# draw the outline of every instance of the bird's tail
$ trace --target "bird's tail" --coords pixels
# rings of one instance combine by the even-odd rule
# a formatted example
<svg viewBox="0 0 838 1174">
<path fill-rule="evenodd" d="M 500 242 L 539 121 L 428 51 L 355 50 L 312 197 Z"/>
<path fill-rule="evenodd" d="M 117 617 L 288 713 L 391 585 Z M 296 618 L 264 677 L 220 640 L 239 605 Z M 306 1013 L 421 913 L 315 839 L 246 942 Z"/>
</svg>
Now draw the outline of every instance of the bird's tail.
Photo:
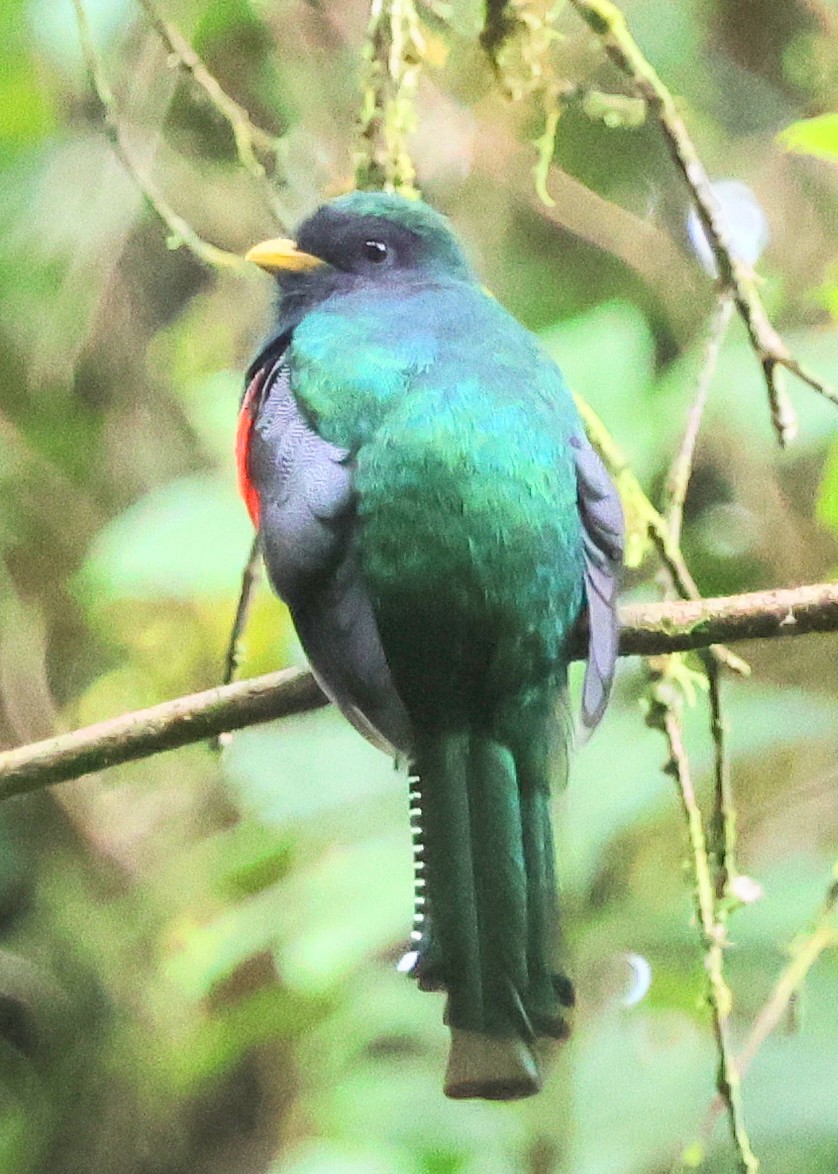
<svg viewBox="0 0 838 1174">
<path fill-rule="evenodd" d="M 547 721 L 508 720 L 489 731 L 461 730 L 428 734 L 418 740 L 411 799 L 417 866 L 416 958 L 413 972 L 423 988 L 447 990 L 447 1018 L 452 1040 L 445 1089 L 448 1096 L 507 1100 L 533 1095 L 541 1086 L 538 1057 L 543 1041 L 567 1036 L 566 1008 L 573 1002 L 569 981 L 556 972 L 558 921 L 549 785 L 556 768 Z"/>
</svg>

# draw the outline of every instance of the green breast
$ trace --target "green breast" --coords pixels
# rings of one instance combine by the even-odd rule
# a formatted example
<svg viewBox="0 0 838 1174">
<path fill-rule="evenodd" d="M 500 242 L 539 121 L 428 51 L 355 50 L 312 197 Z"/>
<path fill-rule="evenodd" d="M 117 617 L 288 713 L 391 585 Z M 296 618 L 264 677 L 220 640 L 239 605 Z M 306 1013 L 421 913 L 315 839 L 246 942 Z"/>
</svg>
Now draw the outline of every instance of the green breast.
<svg viewBox="0 0 838 1174">
<path fill-rule="evenodd" d="M 582 603 L 582 550 L 571 436 L 582 428 L 559 371 L 517 322 L 474 286 L 453 281 L 383 298 L 380 293 L 336 299 L 305 319 L 296 332 L 291 356 L 295 390 L 326 438 L 355 450 L 361 569 L 375 606 L 388 659 L 408 708 L 426 704 L 429 696 L 441 696 L 446 706 L 482 703 L 485 694 L 524 688 L 564 676 L 564 644 Z"/>
</svg>

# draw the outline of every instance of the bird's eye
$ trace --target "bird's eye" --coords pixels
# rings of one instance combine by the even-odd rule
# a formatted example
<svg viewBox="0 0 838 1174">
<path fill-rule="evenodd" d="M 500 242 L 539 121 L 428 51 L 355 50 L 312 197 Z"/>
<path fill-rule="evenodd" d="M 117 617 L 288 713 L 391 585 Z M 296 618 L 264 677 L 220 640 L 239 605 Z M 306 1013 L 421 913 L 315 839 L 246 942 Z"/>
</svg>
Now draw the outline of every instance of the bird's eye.
<svg viewBox="0 0 838 1174">
<path fill-rule="evenodd" d="M 364 244 L 364 249 L 367 260 L 376 263 L 380 263 L 386 260 L 388 253 L 387 245 L 383 242 L 378 240 L 367 240 Z"/>
</svg>

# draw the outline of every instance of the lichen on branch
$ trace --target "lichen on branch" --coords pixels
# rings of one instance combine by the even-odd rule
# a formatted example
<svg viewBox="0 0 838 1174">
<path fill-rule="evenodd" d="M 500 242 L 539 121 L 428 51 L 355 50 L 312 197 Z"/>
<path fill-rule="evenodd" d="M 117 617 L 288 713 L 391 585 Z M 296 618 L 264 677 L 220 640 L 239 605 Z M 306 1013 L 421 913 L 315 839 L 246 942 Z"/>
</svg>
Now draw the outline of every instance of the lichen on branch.
<svg viewBox="0 0 838 1174">
<path fill-rule="evenodd" d="M 412 197 L 417 195 L 415 168 L 407 141 L 416 127 L 415 99 L 419 76 L 425 53 L 425 44 L 413 0 L 372 0 L 364 56 L 364 72 L 359 123 L 359 143 L 355 164 L 355 183 L 358 188 L 389 191 Z"/>
</svg>

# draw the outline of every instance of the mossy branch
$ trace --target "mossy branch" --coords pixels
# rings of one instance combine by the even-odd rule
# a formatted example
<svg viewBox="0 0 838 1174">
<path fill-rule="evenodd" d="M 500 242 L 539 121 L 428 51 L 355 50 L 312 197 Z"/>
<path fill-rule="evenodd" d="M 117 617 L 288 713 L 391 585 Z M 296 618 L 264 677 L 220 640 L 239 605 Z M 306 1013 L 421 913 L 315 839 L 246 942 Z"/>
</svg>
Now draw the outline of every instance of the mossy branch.
<svg viewBox="0 0 838 1174">
<path fill-rule="evenodd" d="M 733 249 L 722 210 L 713 192 L 710 181 L 672 95 L 640 50 L 630 33 L 623 12 L 610 0 L 570 0 L 573 6 L 601 41 L 608 55 L 629 78 L 635 89 L 658 119 L 674 160 L 689 187 L 700 219 L 715 257 L 722 287 L 730 292 L 747 329 L 753 349 L 763 369 L 774 428 L 780 444 L 785 445 L 792 440 L 797 430 L 796 416 L 786 393 L 779 380 L 782 367 L 789 370 L 823 396 L 838 404 L 838 394 L 799 363 L 771 324 L 758 293 L 754 274 Z"/>
<path fill-rule="evenodd" d="M 365 69 L 359 125 L 359 146 L 356 158 L 355 181 L 358 188 L 390 191 L 409 196 L 417 196 L 415 169 L 407 142 L 415 127 L 415 96 L 425 51 L 425 46 L 413 0 L 372 0 L 365 51 Z"/>
<path fill-rule="evenodd" d="M 701 932 L 707 978 L 707 992 L 718 1056 L 717 1085 L 719 1096 L 728 1113 L 741 1174 L 756 1174 L 759 1164 L 752 1150 L 745 1124 L 741 1094 L 741 1079 L 733 1053 L 729 1031 L 729 1018 L 732 1007 L 732 995 L 724 974 L 725 923 L 717 917 L 717 904 L 702 815 L 696 797 L 689 762 L 683 742 L 681 717 L 683 694 L 673 669 L 672 658 L 667 657 L 659 670 L 653 667 L 647 723 L 663 733 L 669 747 L 669 757 L 665 770 L 675 781 L 684 811 L 691 851 L 696 917 Z"/>
<path fill-rule="evenodd" d="M 225 732 L 325 705 L 325 699 L 310 673 L 288 670 L 211 689 L 34 744 L 0 753 L 0 800 L 115 765 L 211 738 Z M 706 647 L 713 642 L 782 637 L 817 632 L 838 632 L 838 582 L 712 599 L 629 606 L 621 609 L 620 654 L 649 656 Z M 585 656 L 586 638 L 581 629 L 571 649 L 574 660 Z"/>
<path fill-rule="evenodd" d="M 736 816 L 727 749 L 726 729 L 722 706 L 721 660 L 708 649 L 702 656 L 708 690 L 715 779 L 713 807 L 708 832 L 696 798 L 682 733 L 682 713 L 685 697 L 695 690 L 694 675 L 679 654 L 649 660 L 648 723 L 662 732 L 668 745 L 667 773 L 675 780 L 685 816 L 690 848 L 695 900 L 707 986 L 707 998 L 718 1055 L 717 1082 L 718 1096 L 727 1113 L 740 1170 L 748 1174 L 759 1169 L 746 1128 L 741 1091 L 741 1075 L 733 1055 L 728 1024 L 734 1000 L 724 970 L 729 915 L 736 902 L 734 897 Z M 689 486 L 703 416 L 718 358 L 733 312 L 733 299 L 723 290 L 710 321 L 704 356 L 679 447 L 671 464 L 665 487 L 663 519 L 671 546 L 681 559 L 680 541 L 684 506 Z M 679 583 L 670 568 L 669 594 L 678 593 Z"/>
</svg>

